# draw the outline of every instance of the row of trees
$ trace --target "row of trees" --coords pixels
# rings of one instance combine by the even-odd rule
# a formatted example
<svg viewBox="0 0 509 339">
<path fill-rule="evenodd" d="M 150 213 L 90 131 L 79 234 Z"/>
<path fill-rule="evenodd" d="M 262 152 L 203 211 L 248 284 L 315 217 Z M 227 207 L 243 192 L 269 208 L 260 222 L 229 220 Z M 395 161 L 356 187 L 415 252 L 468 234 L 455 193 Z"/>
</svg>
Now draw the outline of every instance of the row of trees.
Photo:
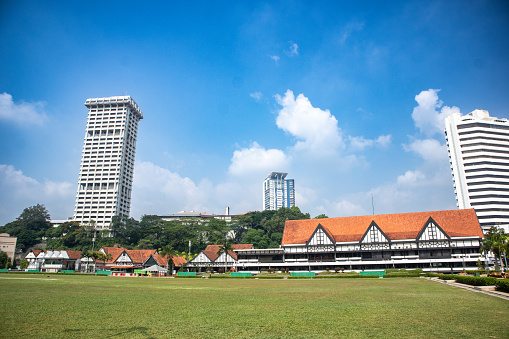
<svg viewBox="0 0 509 339">
<path fill-rule="evenodd" d="M 191 242 L 193 252 L 197 253 L 210 244 L 223 244 L 227 240 L 231 243 L 252 243 L 257 248 L 264 248 L 277 247 L 281 244 L 285 220 L 310 219 L 309 213 L 302 213 L 298 207 L 284 208 L 274 211 L 251 212 L 235 218 L 232 222 L 216 219 L 203 219 L 189 218 L 178 220 L 165 221 L 155 215 L 143 215 L 139 221 L 132 218 L 121 216 L 116 216 L 112 219 L 110 230 L 98 231 L 93 222 L 86 224 L 81 224 L 76 221 L 68 221 L 57 227 L 52 227 L 49 213 L 43 204 L 26 208 L 16 220 L 0 228 L 0 232 L 9 234 L 18 238 L 17 249 L 25 251 L 34 246 L 43 247 L 47 249 L 55 249 L 87 251 L 95 248 L 119 246 L 129 249 L 160 249 L 169 246 L 180 253 L 188 251 L 189 242 Z"/>
</svg>

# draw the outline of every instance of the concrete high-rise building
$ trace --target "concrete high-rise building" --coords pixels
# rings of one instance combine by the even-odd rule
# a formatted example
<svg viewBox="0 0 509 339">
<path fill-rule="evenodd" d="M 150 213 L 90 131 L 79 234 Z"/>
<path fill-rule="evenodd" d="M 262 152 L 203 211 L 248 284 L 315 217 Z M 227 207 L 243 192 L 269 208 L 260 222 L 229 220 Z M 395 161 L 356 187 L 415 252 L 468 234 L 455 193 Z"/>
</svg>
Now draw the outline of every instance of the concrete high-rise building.
<svg viewBox="0 0 509 339">
<path fill-rule="evenodd" d="M 276 210 L 282 207 L 290 207 L 295 206 L 295 200 L 294 179 L 285 179 L 288 173 L 275 172 L 271 172 L 265 180 L 263 184 L 264 200 L 263 202 L 264 206 L 264 210 Z"/>
<path fill-rule="evenodd" d="M 73 219 L 82 223 L 89 223 L 92 219 L 98 229 L 108 229 L 112 218 L 116 215 L 129 216 L 138 123 L 143 118 L 143 114 L 134 100 L 129 96 L 118 96 L 114 97 L 86 99 L 85 105 L 89 110 L 83 149 L 76 201 Z"/>
<path fill-rule="evenodd" d="M 509 120 L 491 117 L 487 111 L 481 110 L 475 110 L 464 116 L 458 113 L 453 114 L 445 119 L 445 132 L 449 153 L 457 202 L 459 209 L 474 208 L 484 232 L 492 226 L 499 226 L 509 232 Z"/>
</svg>

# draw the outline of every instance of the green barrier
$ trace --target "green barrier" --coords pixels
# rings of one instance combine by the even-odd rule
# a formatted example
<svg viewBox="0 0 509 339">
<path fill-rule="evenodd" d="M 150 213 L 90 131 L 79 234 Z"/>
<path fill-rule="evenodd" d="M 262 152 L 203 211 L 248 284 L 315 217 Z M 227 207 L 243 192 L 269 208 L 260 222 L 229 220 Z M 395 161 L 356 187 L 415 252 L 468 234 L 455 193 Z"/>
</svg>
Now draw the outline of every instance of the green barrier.
<svg viewBox="0 0 509 339">
<path fill-rule="evenodd" d="M 231 272 L 230 275 L 232 277 L 244 277 L 251 276 L 253 275 L 249 272 Z"/>
<path fill-rule="evenodd" d="M 177 276 L 196 276 L 196 272 L 177 272 Z"/>
<path fill-rule="evenodd" d="M 147 271 L 145 271 L 141 269 L 134 269 L 134 272 L 132 273 L 139 274 L 147 274 Z"/>
<path fill-rule="evenodd" d="M 315 276 L 315 272 L 291 272 L 291 276 L 294 277 L 313 277 Z"/>
<path fill-rule="evenodd" d="M 110 276 L 111 275 L 111 271 L 105 271 L 99 270 L 95 273 L 98 275 L 106 275 Z"/>
<path fill-rule="evenodd" d="M 63 270 L 60 272 L 65 273 L 74 273 L 74 270 Z"/>
<path fill-rule="evenodd" d="M 29 270 L 26 272 L 31 273 L 37 273 L 40 271 L 38 270 Z"/>
<path fill-rule="evenodd" d="M 7 273 L 10 271 L 7 269 L 0 269 L 0 273 Z"/>
<path fill-rule="evenodd" d="M 386 272 L 384 271 L 362 271 L 361 270 L 360 275 L 364 276 L 369 275 L 376 275 L 380 277 L 384 277 L 382 276 L 386 274 Z"/>
</svg>

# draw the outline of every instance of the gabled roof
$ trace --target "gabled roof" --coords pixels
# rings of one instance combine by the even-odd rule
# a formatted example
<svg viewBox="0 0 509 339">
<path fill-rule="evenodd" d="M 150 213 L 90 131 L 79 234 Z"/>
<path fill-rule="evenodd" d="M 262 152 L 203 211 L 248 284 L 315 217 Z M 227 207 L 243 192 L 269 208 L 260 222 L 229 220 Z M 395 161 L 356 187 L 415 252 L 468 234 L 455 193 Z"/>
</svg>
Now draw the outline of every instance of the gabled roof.
<svg viewBox="0 0 509 339">
<path fill-rule="evenodd" d="M 282 245 L 300 244 L 305 244 L 314 232 L 320 223 L 337 242 L 359 242 L 373 221 L 390 240 L 411 239 L 416 239 L 420 232 L 426 226 L 430 216 L 449 237 L 460 237 L 475 236 L 483 238 L 483 234 L 474 209 L 457 210 L 407 213 L 362 216 L 350 217 L 300 220 L 290 220 L 286 221 L 282 241 Z"/>
<path fill-rule="evenodd" d="M 211 261 L 215 261 L 219 256 L 218 251 L 219 253 L 219 249 L 223 247 L 223 245 L 208 245 L 206 249 L 202 251 Z M 253 249 L 253 244 L 231 244 L 233 250 Z M 237 260 L 237 256 L 235 252 L 233 251 L 228 251 L 228 253 L 233 259 Z"/>
<path fill-rule="evenodd" d="M 166 267 L 167 263 L 167 258 L 166 256 L 162 256 L 156 253 L 149 255 L 149 257 L 144 261 L 144 265 L 151 257 L 157 262 L 158 265 L 162 267 Z M 187 262 L 185 258 L 180 256 L 174 256 L 172 260 L 173 260 L 174 266 L 182 266 L 182 265 L 187 263 Z"/>
</svg>

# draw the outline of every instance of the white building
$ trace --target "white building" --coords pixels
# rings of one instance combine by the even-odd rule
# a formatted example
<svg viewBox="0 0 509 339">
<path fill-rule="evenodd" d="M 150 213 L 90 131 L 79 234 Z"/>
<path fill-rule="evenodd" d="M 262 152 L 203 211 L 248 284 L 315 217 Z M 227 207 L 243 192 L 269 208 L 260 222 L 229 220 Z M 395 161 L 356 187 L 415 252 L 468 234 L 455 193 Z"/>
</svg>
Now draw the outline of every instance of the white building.
<svg viewBox="0 0 509 339">
<path fill-rule="evenodd" d="M 295 206 L 295 198 L 294 179 L 285 179 L 288 173 L 276 172 L 271 172 L 264 181 L 263 186 L 263 210 L 277 210 L 282 207 L 290 207 Z"/>
<path fill-rule="evenodd" d="M 459 113 L 453 114 L 445 119 L 445 132 L 449 153 L 458 207 L 462 209 L 474 208 L 484 233 L 492 226 L 498 225 L 508 232 L 509 228 L 509 120 L 491 117 L 487 111 L 481 110 L 475 110 L 463 117 Z"/>
<path fill-rule="evenodd" d="M 286 221 L 280 249 L 254 249 L 236 248 L 236 268 L 240 271 L 249 271 L 254 272 L 267 269 L 298 271 L 313 271 L 317 272 L 342 268 L 348 271 L 399 269 L 421 269 L 426 272 L 442 272 L 446 273 L 477 269 L 477 260 L 486 261 L 479 252 L 483 234 L 474 210 L 470 209 L 457 210 L 422 212 L 319 219 L 293 220 Z M 193 261 L 205 262 L 204 256 Z"/>
<path fill-rule="evenodd" d="M 134 100 L 129 95 L 105 98 L 95 98 L 86 100 L 85 105 L 89 110 L 83 149 L 76 201 L 73 219 L 82 223 L 87 223 L 92 220 L 96 222 L 96 227 L 100 229 L 109 228 L 112 217 L 116 215 L 122 215 L 129 216 L 138 122 L 143 118 L 143 114 Z"/>
</svg>

